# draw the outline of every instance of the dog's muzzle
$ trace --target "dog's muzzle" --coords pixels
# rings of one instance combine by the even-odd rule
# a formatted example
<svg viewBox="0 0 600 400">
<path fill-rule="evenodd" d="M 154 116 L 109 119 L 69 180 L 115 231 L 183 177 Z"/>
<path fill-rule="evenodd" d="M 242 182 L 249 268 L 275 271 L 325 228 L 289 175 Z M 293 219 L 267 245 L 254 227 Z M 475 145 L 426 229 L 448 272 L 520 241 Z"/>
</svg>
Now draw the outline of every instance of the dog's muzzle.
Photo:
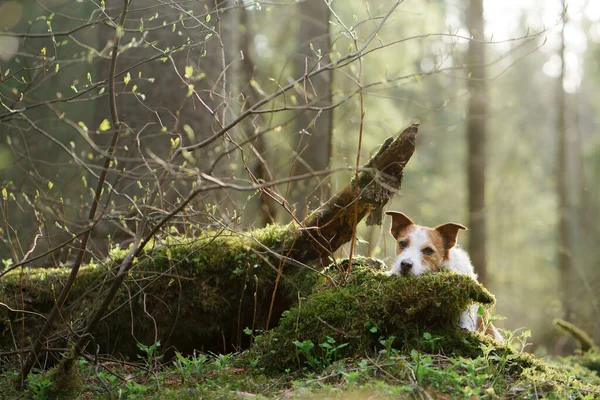
<svg viewBox="0 0 600 400">
<path fill-rule="evenodd" d="M 400 262 L 401 272 L 404 275 L 409 274 L 413 266 L 413 263 L 410 261 L 405 261 L 407 260 Z"/>
</svg>

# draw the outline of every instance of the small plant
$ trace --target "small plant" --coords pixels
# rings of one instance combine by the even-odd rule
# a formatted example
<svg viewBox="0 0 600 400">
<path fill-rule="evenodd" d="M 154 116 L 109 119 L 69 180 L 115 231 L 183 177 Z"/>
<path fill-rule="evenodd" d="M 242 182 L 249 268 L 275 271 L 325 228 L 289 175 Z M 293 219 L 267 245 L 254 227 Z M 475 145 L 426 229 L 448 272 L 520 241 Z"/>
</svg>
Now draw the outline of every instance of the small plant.
<svg viewBox="0 0 600 400">
<path fill-rule="evenodd" d="M 333 337 L 327 336 L 324 342 L 319 344 L 321 350 L 321 357 L 317 358 L 313 354 L 314 344 L 311 340 L 307 340 L 300 342 L 296 340 L 292 342 L 296 347 L 299 353 L 303 354 L 306 358 L 306 362 L 311 369 L 322 369 L 330 365 L 339 358 L 339 351 L 348 345 L 348 343 L 344 343 L 336 346 Z"/>
<path fill-rule="evenodd" d="M 29 385 L 29 389 L 32 395 L 32 399 L 37 400 L 44 400 L 49 399 L 48 391 L 53 382 L 50 379 L 42 374 L 34 375 L 36 374 L 30 374 L 28 377 Z"/>
<path fill-rule="evenodd" d="M 177 352 L 175 354 L 176 358 L 173 362 L 174 367 L 179 373 L 181 377 L 181 382 L 186 383 L 193 376 L 200 376 L 206 372 L 206 364 L 208 360 L 208 357 L 204 355 L 198 355 L 194 354 L 194 356 L 190 358 L 188 357 L 184 357 L 181 353 Z"/>
<path fill-rule="evenodd" d="M 319 368 L 319 362 L 313 357 L 312 351 L 314 347 L 314 343 L 310 340 L 306 340 L 302 342 L 296 340 L 292 342 L 296 347 L 299 353 L 303 354 L 306 358 L 306 363 L 313 369 Z"/>
<path fill-rule="evenodd" d="M 366 327 L 369 331 L 370 333 L 375 334 L 379 331 L 378 327 L 376 325 L 369 321 L 368 323 L 367 321 Z"/>
<path fill-rule="evenodd" d="M 369 370 L 369 361 L 365 360 L 366 359 L 361 359 L 358 363 L 358 368 L 354 370 L 347 371 L 341 370 L 339 371 L 346 381 L 347 385 L 352 388 L 356 386 L 359 382 L 360 378 L 368 374 Z"/>
<path fill-rule="evenodd" d="M 137 344 L 138 349 L 142 351 L 145 355 L 138 355 L 138 359 L 139 358 L 144 360 L 149 369 L 153 369 L 157 361 L 158 361 L 163 357 L 157 355 L 159 349 L 161 345 L 160 340 L 149 346 L 147 346 L 139 342 Z"/>
<path fill-rule="evenodd" d="M 431 366 L 433 363 L 433 359 L 430 355 L 425 355 L 418 351 L 413 348 L 410 353 L 411 360 L 415 363 L 414 372 L 415 377 L 417 382 L 421 385 L 424 381 L 426 376 L 428 376 L 431 371 Z"/>
<path fill-rule="evenodd" d="M 382 337 L 379 339 L 379 343 L 385 348 L 381 350 L 380 349 L 379 354 L 384 356 L 387 358 L 391 357 L 395 352 L 396 354 L 396 350 L 392 348 L 394 342 L 396 338 L 395 336 L 390 336 L 386 338 Z"/>
<path fill-rule="evenodd" d="M 229 367 L 231 361 L 234 355 L 233 353 L 225 354 L 219 354 L 217 355 L 213 353 L 211 353 L 215 359 L 214 361 L 214 365 L 216 366 L 218 370 L 223 370 Z"/>
<path fill-rule="evenodd" d="M 323 356 L 322 358 L 324 366 L 330 365 L 339 358 L 339 350 L 349 345 L 347 343 L 343 343 L 339 345 L 335 346 L 335 340 L 331 337 L 327 336 L 326 341 L 318 345 L 323 349 Z"/>
<path fill-rule="evenodd" d="M 125 398 L 130 399 L 141 399 L 145 393 L 149 388 L 148 386 L 142 385 L 134 381 L 128 381 L 126 385 L 127 390 L 127 394 Z"/>
<path fill-rule="evenodd" d="M 513 332 L 511 332 L 510 339 L 518 344 L 518 351 L 523 352 L 526 347 L 530 345 L 531 344 L 526 342 L 531 336 L 531 331 L 532 330 L 519 328 Z M 518 332 L 521 331 L 521 333 L 517 335 L 516 333 Z"/>
<path fill-rule="evenodd" d="M 429 351 L 432 353 L 435 353 L 436 343 L 442 339 L 441 337 L 433 337 L 430 333 L 426 332 L 423 335 L 424 343 L 430 347 Z"/>
</svg>

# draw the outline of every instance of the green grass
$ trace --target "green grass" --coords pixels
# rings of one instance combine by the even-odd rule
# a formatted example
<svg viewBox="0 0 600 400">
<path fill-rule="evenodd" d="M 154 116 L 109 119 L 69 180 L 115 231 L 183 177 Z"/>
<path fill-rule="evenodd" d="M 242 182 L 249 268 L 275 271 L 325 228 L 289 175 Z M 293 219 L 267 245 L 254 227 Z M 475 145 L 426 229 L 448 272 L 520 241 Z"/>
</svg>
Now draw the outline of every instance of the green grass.
<svg viewBox="0 0 600 400">
<path fill-rule="evenodd" d="M 381 339 L 381 348 L 376 352 L 359 357 L 337 358 L 333 349 L 344 344 L 327 341 L 314 346 L 328 351 L 316 353 L 312 361 L 307 360 L 302 368 L 274 373 L 252 361 L 247 352 L 233 355 L 197 354 L 191 357 L 184 357 L 178 354 L 172 362 L 162 364 L 157 352 L 159 346 L 144 348 L 137 363 L 124 365 L 116 362 L 92 362 L 80 359 L 68 379 L 79 380 L 78 384 L 71 384 L 68 392 L 56 390 L 54 383 L 55 370 L 31 374 L 27 391 L 20 392 L 12 388 L 12 383 L 17 374 L 15 369 L 6 369 L 0 377 L 0 399 L 55 399 L 109 399 L 109 390 L 114 398 L 131 399 L 238 399 L 242 398 L 287 399 L 362 399 L 415 398 L 490 399 L 503 398 L 534 399 L 539 398 L 562 399 L 594 399 L 600 397 L 600 378 L 590 370 L 562 358 L 561 363 L 535 359 L 516 350 L 512 352 L 497 352 L 493 345 L 481 344 L 481 355 L 474 357 L 451 356 L 412 349 L 396 349 L 392 340 Z M 423 334 L 425 343 L 434 339 L 428 334 Z M 521 358 L 530 360 L 529 364 L 523 364 Z M 61 385 L 65 385 L 64 376 Z"/>
</svg>

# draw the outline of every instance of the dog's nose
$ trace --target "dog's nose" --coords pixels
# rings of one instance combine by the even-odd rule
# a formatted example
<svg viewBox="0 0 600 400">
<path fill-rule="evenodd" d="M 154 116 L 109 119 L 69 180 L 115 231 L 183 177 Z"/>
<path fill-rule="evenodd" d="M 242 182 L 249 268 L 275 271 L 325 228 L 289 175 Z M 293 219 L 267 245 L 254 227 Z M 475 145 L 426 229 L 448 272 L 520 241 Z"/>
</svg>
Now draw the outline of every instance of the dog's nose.
<svg viewBox="0 0 600 400">
<path fill-rule="evenodd" d="M 401 267 L 402 272 L 407 272 L 412 268 L 413 264 L 411 261 L 405 261 L 407 260 L 403 261 L 402 261 L 400 265 Z"/>
</svg>

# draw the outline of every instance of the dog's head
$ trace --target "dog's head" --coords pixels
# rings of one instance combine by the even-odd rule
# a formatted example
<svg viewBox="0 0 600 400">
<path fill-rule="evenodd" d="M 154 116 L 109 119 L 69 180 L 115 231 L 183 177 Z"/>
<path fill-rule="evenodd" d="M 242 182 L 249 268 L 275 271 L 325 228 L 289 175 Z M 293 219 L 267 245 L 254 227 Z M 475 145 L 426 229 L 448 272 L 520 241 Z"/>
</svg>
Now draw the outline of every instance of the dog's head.
<svg viewBox="0 0 600 400">
<path fill-rule="evenodd" d="M 453 223 L 448 223 L 432 228 L 417 225 L 403 213 L 390 211 L 385 213 L 391 216 L 392 220 L 390 233 L 396 239 L 396 251 L 397 257 L 391 273 L 397 275 L 421 275 L 428 272 L 438 271 L 449 256 L 450 249 L 455 246 L 459 230 L 466 230 L 467 228 L 459 224 Z"/>
</svg>

